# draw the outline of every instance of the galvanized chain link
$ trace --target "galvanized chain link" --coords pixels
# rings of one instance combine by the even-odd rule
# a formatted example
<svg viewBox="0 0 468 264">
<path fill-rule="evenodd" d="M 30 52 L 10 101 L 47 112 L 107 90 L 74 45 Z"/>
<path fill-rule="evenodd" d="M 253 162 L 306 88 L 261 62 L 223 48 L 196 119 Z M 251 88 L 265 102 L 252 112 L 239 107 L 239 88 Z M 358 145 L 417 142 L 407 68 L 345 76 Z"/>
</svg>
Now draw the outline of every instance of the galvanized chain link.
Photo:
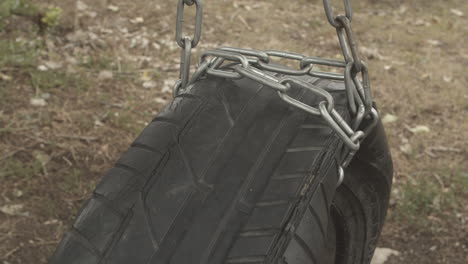
<svg viewBox="0 0 468 264">
<path fill-rule="evenodd" d="M 260 51 L 249 49 L 225 47 L 203 52 L 198 67 L 190 79 L 191 49 L 197 46 L 200 39 L 203 7 L 202 0 L 179 0 L 177 20 L 176 37 L 177 42 L 182 49 L 181 54 L 181 67 L 180 80 L 176 82 L 174 91 L 175 96 L 183 90 L 188 90 L 194 83 L 208 75 L 231 79 L 248 78 L 276 90 L 280 98 L 291 105 L 313 115 L 321 116 L 334 131 L 344 144 L 339 171 L 339 185 L 344 177 L 344 168 L 347 167 L 359 148 L 362 141 L 377 123 L 379 119 L 379 115 L 372 105 L 371 90 L 367 64 L 361 60 L 357 43 L 351 24 L 353 13 L 350 0 L 343 0 L 345 15 L 335 15 L 331 0 L 323 0 L 326 15 L 329 22 L 336 30 L 344 58 L 344 61 L 314 57 L 309 57 L 296 53 L 273 50 Z M 344 82 L 349 109 L 352 115 L 352 121 L 349 125 L 344 119 L 334 108 L 334 100 L 329 91 L 295 77 L 304 75 L 335 81 Z M 184 5 L 191 6 L 195 4 L 197 8 L 194 38 L 182 36 L 183 17 Z M 316 106 L 308 105 L 294 98 L 288 94 L 292 86 L 307 90 L 324 99 Z M 294 68 L 272 63 L 274 57 L 298 62 L 299 68 Z M 344 73 L 326 72 L 313 70 L 315 65 L 321 65 L 341 69 Z M 364 119 L 370 119 L 365 127 L 362 126 Z"/>
<path fill-rule="evenodd" d="M 202 28 L 203 12 L 203 7 L 202 0 L 179 0 L 178 3 L 177 13 L 176 30 L 176 40 L 178 44 L 182 49 L 181 51 L 180 74 L 180 81 L 177 82 L 174 91 L 177 92 L 188 84 L 190 76 L 191 55 L 192 49 L 196 47 L 200 41 Z M 184 12 L 185 6 L 192 6 L 195 4 L 196 8 L 195 25 L 195 30 L 193 38 L 187 36 L 183 36 Z"/>
</svg>

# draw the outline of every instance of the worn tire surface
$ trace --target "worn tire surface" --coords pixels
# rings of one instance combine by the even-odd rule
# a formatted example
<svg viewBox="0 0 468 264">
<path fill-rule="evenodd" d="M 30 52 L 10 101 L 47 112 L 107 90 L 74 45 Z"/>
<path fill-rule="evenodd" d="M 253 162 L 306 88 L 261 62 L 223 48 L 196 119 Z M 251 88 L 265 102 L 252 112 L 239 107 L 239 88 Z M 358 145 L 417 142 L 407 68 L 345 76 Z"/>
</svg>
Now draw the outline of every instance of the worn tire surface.
<svg viewBox="0 0 468 264">
<path fill-rule="evenodd" d="M 209 77 L 197 83 L 193 89 L 176 97 L 144 130 L 103 179 L 82 209 L 70 231 L 66 234 L 49 263 L 56 264 L 160 264 L 279 263 L 286 264 L 338 263 L 367 263 L 372 255 L 385 215 L 389 186 L 377 171 L 369 181 L 367 174 L 373 172 L 367 161 L 353 163 L 344 184 L 337 190 L 337 157 L 342 143 L 320 117 L 314 117 L 290 106 L 281 100 L 273 90 L 246 79 L 234 81 Z M 335 97 L 337 110 L 347 117 L 345 93 L 342 84 L 309 77 L 307 81 L 329 90 Z M 316 104 L 320 98 L 309 92 L 293 89 L 293 95 L 308 104 Z M 342 242 L 337 248 L 329 242 L 346 238 L 355 242 Z M 327 247 L 333 250 L 328 254 Z"/>
</svg>

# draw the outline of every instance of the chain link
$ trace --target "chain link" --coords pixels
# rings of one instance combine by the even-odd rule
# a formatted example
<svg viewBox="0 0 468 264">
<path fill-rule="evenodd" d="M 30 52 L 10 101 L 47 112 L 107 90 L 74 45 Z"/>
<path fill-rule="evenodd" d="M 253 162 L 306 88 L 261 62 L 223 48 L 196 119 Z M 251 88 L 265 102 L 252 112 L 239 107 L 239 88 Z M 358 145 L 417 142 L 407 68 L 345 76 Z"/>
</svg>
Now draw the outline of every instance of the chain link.
<svg viewBox="0 0 468 264">
<path fill-rule="evenodd" d="M 345 14 L 335 16 L 334 9 L 330 0 L 323 0 L 326 15 L 329 22 L 336 30 L 344 58 L 344 61 L 305 56 L 296 53 L 273 50 L 260 51 L 251 49 L 224 47 L 203 52 L 197 69 L 191 78 L 190 74 L 191 50 L 197 46 L 201 35 L 202 15 L 203 9 L 202 0 L 179 0 L 178 5 L 176 33 L 176 40 L 181 48 L 180 80 L 176 82 L 174 89 L 174 95 L 189 89 L 200 79 L 210 75 L 223 78 L 234 79 L 248 78 L 273 89 L 277 91 L 279 97 L 287 103 L 308 113 L 314 115 L 321 116 L 329 126 L 343 142 L 343 149 L 339 169 L 339 185 L 343 181 L 344 171 L 360 147 L 361 142 L 367 137 L 379 120 L 378 112 L 372 107 L 371 88 L 367 64 L 361 60 L 355 35 L 351 24 L 353 12 L 350 0 L 343 0 Z M 304 75 L 335 81 L 344 82 L 349 110 L 352 116 L 350 124 L 334 109 L 334 100 L 329 91 L 297 78 Z M 194 37 L 182 36 L 184 5 L 191 6 L 196 5 L 196 12 Z M 288 94 L 293 86 L 297 88 L 307 90 L 324 99 L 315 106 L 306 104 Z M 293 68 L 283 65 L 272 63 L 274 57 L 299 62 L 299 68 Z M 315 65 L 320 65 L 341 69 L 343 73 L 317 71 L 313 70 Z"/>
</svg>

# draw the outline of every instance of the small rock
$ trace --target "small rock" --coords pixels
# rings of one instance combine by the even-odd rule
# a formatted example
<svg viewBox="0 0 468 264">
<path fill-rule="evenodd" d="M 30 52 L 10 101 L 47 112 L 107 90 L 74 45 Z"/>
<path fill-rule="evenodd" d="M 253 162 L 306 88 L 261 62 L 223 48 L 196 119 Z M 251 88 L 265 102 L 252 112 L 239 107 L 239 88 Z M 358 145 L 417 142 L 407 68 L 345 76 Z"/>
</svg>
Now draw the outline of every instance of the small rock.
<svg viewBox="0 0 468 264">
<path fill-rule="evenodd" d="M 157 83 L 153 81 L 147 81 L 143 83 L 143 87 L 146 89 L 151 89 L 156 87 L 157 85 Z"/>
<path fill-rule="evenodd" d="M 1 73 L 0 74 L 0 80 L 7 81 L 11 81 L 13 78 L 11 76 Z"/>
<path fill-rule="evenodd" d="M 430 39 L 429 40 L 428 38 L 427 43 L 433 46 L 441 46 L 442 44 L 442 42 L 438 40 Z"/>
<path fill-rule="evenodd" d="M 152 79 L 149 71 L 142 71 L 140 78 L 141 81 L 146 82 L 151 81 L 151 79 Z"/>
<path fill-rule="evenodd" d="M 43 107 L 47 105 L 47 103 L 45 99 L 43 98 L 31 98 L 30 100 L 30 104 L 34 106 L 41 107 Z"/>
<path fill-rule="evenodd" d="M 394 256 L 399 256 L 400 254 L 401 253 L 397 251 L 392 249 L 386 248 L 376 248 L 373 259 L 372 258 L 371 264 L 383 264 L 387 261 L 389 257 Z"/>
<path fill-rule="evenodd" d="M 81 30 L 78 30 L 66 35 L 66 39 L 71 42 L 75 43 L 79 42 L 83 42 L 87 40 L 88 36 L 89 35 L 85 32 Z"/>
<path fill-rule="evenodd" d="M 384 58 L 380 53 L 377 48 L 370 48 L 362 46 L 360 48 L 360 52 L 365 55 L 368 59 L 376 59 L 381 60 Z"/>
<path fill-rule="evenodd" d="M 407 143 L 408 144 L 404 144 L 400 146 L 400 150 L 404 153 L 409 155 L 410 154 L 411 154 L 413 150 L 412 151 L 412 147 L 411 145 Z"/>
<path fill-rule="evenodd" d="M 460 17 L 464 16 L 464 14 L 461 10 L 455 9 L 450 9 L 450 12 L 455 15 Z"/>
<path fill-rule="evenodd" d="M 429 127 L 421 125 L 411 128 L 409 128 L 409 131 L 415 134 L 422 133 L 426 133 L 430 132 L 430 131 Z"/>
<path fill-rule="evenodd" d="M 76 2 L 76 6 L 77 10 L 82 11 L 86 10 L 87 8 L 88 10 L 88 5 L 85 3 L 79 0 Z"/>
<path fill-rule="evenodd" d="M 11 205 L 7 205 L 0 207 L 0 212 L 12 216 L 22 216 L 26 217 L 30 215 L 30 213 L 29 212 L 25 212 L 23 211 L 24 205 L 22 204 L 15 204 Z"/>
<path fill-rule="evenodd" d="M 382 118 L 382 122 L 385 124 L 392 123 L 398 120 L 398 117 L 394 115 L 388 114 L 387 114 Z"/>
<path fill-rule="evenodd" d="M 51 157 L 46 153 L 42 151 L 33 151 L 33 155 L 36 160 L 43 166 L 46 166 L 51 159 Z"/>
<path fill-rule="evenodd" d="M 117 6 L 115 5 L 110 5 L 106 8 L 109 10 L 113 12 L 117 12 L 121 9 Z"/>
<path fill-rule="evenodd" d="M 171 80 L 165 80 L 163 85 L 162 92 L 163 93 L 171 93 L 173 92 L 173 88 L 175 81 Z"/>
<path fill-rule="evenodd" d="M 144 18 L 142 17 L 139 17 L 132 19 L 129 21 L 133 24 L 140 24 L 144 22 Z"/>
<path fill-rule="evenodd" d="M 40 71 L 43 71 L 44 72 L 48 70 L 48 68 L 44 65 L 40 65 L 36 68 Z"/>
<path fill-rule="evenodd" d="M 447 83 L 451 83 L 453 79 L 451 76 L 444 75 L 443 77 L 443 81 Z"/>
<path fill-rule="evenodd" d="M 165 99 L 158 97 L 154 99 L 154 101 L 159 104 L 165 104 L 167 101 Z"/>
<path fill-rule="evenodd" d="M 44 225 L 48 225 L 57 224 L 59 223 L 59 220 L 55 219 L 50 219 L 52 220 L 48 220 L 43 223 Z"/>
<path fill-rule="evenodd" d="M 14 189 L 12 193 L 14 197 L 19 198 L 23 196 L 23 191 L 22 191 L 18 189 Z"/>
<path fill-rule="evenodd" d="M 104 125 L 104 123 L 97 119 L 94 121 L 94 125 L 97 127 L 105 126 Z"/>
<path fill-rule="evenodd" d="M 98 78 L 100 80 L 108 80 L 113 79 L 114 75 L 113 77 L 113 73 L 112 71 L 104 70 L 99 73 Z"/>
<path fill-rule="evenodd" d="M 393 66 L 389 65 L 385 65 L 384 68 L 384 70 L 389 71 L 393 69 Z"/>
<path fill-rule="evenodd" d="M 50 61 L 46 61 L 48 62 L 44 62 L 44 64 L 48 69 L 55 70 L 62 68 L 62 63 L 58 62 Z"/>
</svg>

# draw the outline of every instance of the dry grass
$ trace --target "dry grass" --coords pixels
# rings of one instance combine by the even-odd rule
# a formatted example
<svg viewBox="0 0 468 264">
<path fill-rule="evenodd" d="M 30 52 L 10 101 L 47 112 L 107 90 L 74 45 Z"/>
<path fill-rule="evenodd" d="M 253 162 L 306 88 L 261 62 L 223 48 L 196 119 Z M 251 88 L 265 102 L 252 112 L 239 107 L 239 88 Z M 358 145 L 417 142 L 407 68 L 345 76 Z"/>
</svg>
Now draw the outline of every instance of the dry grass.
<svg viewBox="0 0 468 264">
<path fill-rule="evenodd" d="M 14 215 L 0 214 L 0 260 L 6 263 L 45 263 L 73 216 L 99 179 L 144 126 L 171 97 L 168 85 L 177 78 L 178 49 L 173 39 L 174 32 L 175 6 L 171 1 L 112 1 L 121 8 L 117 13 L 107 9 L 106 1 L 86 1 L 88 9 L 79 11 L 74 0 L 36 1 L 37 3 L 59 5 L 66 13 L 58 29 L 44 36 L 36 36 L 32 25 L 17 18 L 11 20 L 6 32 L 0 33 L 0 196 L 0 206 L 23 205 Z M 375 97 L 383 114 L 397 115 L 398 121 L 386 125 L 395 162 L 395 185 L 391 208 L 381 244 L 401 251 L 402 255 L 389 263 L 466 263 L 468 242 L 466 229 L 468 196 L 467 114 L 468 106 L 468 78 L 465 71 L 468 65 L 468 26 L 468 7 L 463 0 L 411 1 L 367 1 L 357 2 L 354 26 L 369 62 Z M 332 58 L 340 57 L 334 32 L 325 20 L 320 1 L 212 1 L 207 1 L 203 37 L 198 51 L 220 45 L 227 45 L 265 49 L 279 49 Z M 426 133 L 413 133 L 409 130 L 419 124 L 431 129 Z M 60 67 L 41 72 L 37 66 L 59 63 Z M 43 107 L 30 105 L 31 98 L 43 99 L 47 104 Z M 113 76 L 109 79 L 98 78 L 102 70 L 111 71 Z M 156 88 L 143 88 L 143 82 L 156 82 Z M 144 17 L 144 23 L 134 24 L 129 21 L 137 17 Z M 464 12 L 464 16 L 453 15 L 452 8 Z"/>
</svg>

